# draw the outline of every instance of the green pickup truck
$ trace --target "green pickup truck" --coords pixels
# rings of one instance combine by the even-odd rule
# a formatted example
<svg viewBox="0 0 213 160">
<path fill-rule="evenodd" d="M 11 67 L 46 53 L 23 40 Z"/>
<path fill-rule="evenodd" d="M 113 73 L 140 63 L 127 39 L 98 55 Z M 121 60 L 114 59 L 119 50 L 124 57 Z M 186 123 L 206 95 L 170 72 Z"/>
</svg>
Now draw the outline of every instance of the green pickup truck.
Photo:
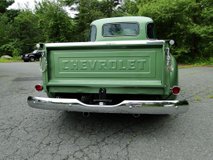
<svg viewBox="0 0 213 160">
<path fill-rule="evenodd" d="M 55 43 L 37 44 L 38 49 L 45 50 L 40 62 L 42 71 L 43 85 L 39 84 L 35 86 L 36 90 L 40 91 L 44 90 L 47 94 L 49 98 L 43 97 L 36 97 L 28 96 L 28 105 L 34 108 L 54 110 L 61 110 L 81 112 L 115 113 L 138 114 L 173 114 L 186 112 L 188 109 L 188 102 L 185 100 L 175 100 L 180 91 L 178 84 L 178 73 L 177 64 L 170 52 L 170 46 L 175 42 L 171 40 L 156 40 L 154 23 L 152 19 L 147 17 L 137 16 L 139 17 L 120 17 L 100 19 L 92 22 L 90 31 L 89 42 L 63 43 Z"/>
</svg>

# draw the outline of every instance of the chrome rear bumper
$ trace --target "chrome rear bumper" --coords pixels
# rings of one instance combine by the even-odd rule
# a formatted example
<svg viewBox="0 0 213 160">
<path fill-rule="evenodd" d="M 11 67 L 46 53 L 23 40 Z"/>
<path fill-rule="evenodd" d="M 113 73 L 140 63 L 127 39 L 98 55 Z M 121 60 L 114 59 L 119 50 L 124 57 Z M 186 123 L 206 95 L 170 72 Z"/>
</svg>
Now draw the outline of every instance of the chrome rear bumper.
<svg viewBox="0 0 213 160">
<path fill-rule="evenodd" d="M 187 111 L 188 109 L 188 102 L 185 100 L 180 101 L 178 100 L 172 100 L 154 101 L 156 100 L 151 101 L 131 100 L 125 100 L 122 102 L 118 104 L 114 105 L 106 105 L 102 104 L 96 105 L 90 105 L 83 103 L 76 99 L 66 99 L 35 97 L 33 97 L 29 96 L 27 100 L 28 103 L 30 107 L 34 108 L 50 110 L 63 110 L 67 111 L 86 112 L 107 113 L 116 113 L 137 114 L 174 114 L 183 113 Z"/>
</svg>

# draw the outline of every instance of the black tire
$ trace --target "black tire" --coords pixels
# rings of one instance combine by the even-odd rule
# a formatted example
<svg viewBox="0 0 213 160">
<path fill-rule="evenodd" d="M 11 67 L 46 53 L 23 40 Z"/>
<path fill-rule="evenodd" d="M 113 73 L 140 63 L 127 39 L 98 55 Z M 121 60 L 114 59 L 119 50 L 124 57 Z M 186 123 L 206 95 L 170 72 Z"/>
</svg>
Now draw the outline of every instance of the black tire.
<svg viewBox="0 0 213 160">
<path fill-rule="evenodd" d="M 30 57 L 30 62 L 34 62 L 35 61 L 35 57 Z"/>
</svg>

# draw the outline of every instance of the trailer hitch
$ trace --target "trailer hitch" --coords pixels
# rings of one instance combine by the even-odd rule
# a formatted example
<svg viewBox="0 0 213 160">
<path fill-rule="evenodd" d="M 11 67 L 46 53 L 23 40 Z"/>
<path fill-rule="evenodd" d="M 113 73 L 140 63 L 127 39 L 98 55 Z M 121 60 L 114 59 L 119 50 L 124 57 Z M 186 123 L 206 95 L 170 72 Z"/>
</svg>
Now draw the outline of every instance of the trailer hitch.
<svg viewBox="0 0 213 160">
<path fill-rule="evenodd" d="M 107 92 L 106 88 L 100 88 L 99 91 L 99 99 L 94 99 L 94 102 L 99 102 L 99 104 L 104 105 L 104 104 L 112 102 L 112 100 L 111 99 L 107 99 L 107 95 L 106 92 Z"/>
</svg>

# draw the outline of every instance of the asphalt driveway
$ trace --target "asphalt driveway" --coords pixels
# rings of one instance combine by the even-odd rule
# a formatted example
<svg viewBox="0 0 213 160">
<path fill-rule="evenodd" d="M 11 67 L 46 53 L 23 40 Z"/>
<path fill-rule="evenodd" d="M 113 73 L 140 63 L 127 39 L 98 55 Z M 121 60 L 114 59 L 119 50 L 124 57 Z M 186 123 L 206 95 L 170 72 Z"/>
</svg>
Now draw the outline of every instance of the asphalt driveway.
<svg viewBox="0 0 213 160">
<path fill-rule="evenodd" d="M 129 115 L 103 114 L 93 114 L 88 118 L 83 117 L 80 113 L 72 113 L 53 111 L 39 110 L 28 107 L 26 100 L 29 95 L 46 96 L 44 93 L 39 93 L 34 90 L 33 86 L 41 81 L 41 76 L 38 63 L 12 63 L 0 64 L 0 160 L 25 160 L 29 159 L 42 160 L 57 160 L 61 159 L 66 160 L 76 159 L 83 160 L 165 160 L 193 160 L 211 160 L 213 156 L 213 67 L 199 67 L 183 69 L 179 69 L 180 81 L 180 85 L 183 89 L 179 99 L 186 98 L 190 103 L 190 108 L 188 112 L 180 115 L 164 116 L 151 116 L 145 115 L 136 119 Z"/>
</svg>

